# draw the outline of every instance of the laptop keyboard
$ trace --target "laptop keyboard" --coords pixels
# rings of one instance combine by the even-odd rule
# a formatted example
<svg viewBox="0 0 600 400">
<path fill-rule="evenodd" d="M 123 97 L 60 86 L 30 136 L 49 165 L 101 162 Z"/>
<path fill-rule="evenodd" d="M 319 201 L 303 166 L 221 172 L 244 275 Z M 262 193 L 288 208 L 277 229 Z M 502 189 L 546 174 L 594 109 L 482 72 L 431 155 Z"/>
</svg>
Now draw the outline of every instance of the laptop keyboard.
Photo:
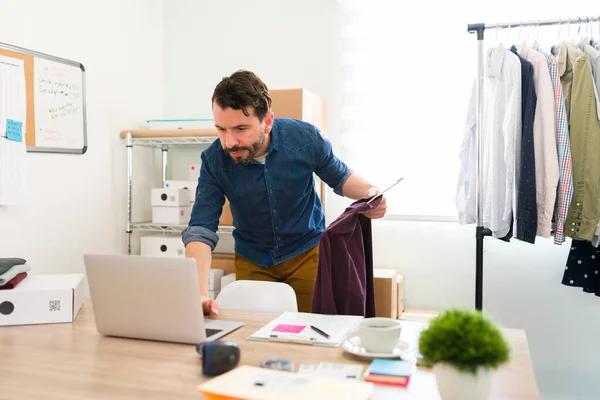
<svg viewBox="0 0 600 400">
<path fill-rule="evenodd" d="M 216 334 L 222 332 L 222 329 L 210 329 L 206 328 L 205 330 L 207 338 Z"/>
</svg>

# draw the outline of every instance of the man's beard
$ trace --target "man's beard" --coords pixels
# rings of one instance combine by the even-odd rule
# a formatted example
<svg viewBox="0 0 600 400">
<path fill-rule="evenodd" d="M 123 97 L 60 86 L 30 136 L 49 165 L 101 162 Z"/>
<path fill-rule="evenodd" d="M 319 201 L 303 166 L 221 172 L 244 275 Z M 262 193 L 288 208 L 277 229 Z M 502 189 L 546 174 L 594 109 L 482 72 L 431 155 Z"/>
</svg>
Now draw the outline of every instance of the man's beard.
<svg viewBox="0 0 600 400">
<path fill-rule="evenodd" d="M 266 136 L 265 132 L 262 129 L 259 139 L 250 146 L 252 147 L 247 147 L 235 146 L 231 148 L 223 150 L 227 153 L 230 154 L 234 152 L 243 151 L 249 151 L 248 155 L 244 157 L 232 157 L 232 158 L 236 164 L 243 165 L 247 164 L 253 159 L 256 154 L 260 149 L 264 143 Z"/>
</svg>

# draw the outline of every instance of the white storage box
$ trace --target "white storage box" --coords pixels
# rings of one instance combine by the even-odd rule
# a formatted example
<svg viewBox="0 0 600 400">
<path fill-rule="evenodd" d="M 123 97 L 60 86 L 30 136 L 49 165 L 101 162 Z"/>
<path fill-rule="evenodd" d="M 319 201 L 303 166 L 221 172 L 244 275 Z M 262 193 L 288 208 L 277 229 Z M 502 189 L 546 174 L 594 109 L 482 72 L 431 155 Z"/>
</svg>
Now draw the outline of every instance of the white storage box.
<svg viewBox="0 0 600 400">
<path fill-rule="evenodd" d="M 195 200 L 195 197 L 198 183 L 197 180 L 192 181 L 172 180 L 166 180 L 165 183 L 165 188 L 178 189 L 187 189 L 190 191 L 189 196 L 190 203 L 193 204 Z"/>
<path fill-rule="evenodd" d="M 183 225 L 188 224 L 191 215 L 191 211 L 192 207 L 189 205 L 186 206 L 172 207 L 171 206 L 159 207 L 156 206 L 152 208 L 152 222 L 156 224 L 172 224 Z"/>
<path fill-rule="evenodd" d="M 84 282 L 84 274 L 57 274 L 53 275 L 29 275 L 13 289 L 0 290 L 0 326 L 35 324 L 62 323 L 74 321 L 83 303 L 85 291 Z"/>
<path fill-rule="evenodd" d="M 148 129 L 153 130 L 170 130 L 193 129 L 215 129 L 214 120 L 210 119 L 184 119 L 182 120 L 147 120 Z"/>
<path fill-rule="evenodd" d="M 220 290 L 221 288 L 221 279 L 224 275 L 224 270 L 221 269 L 211 268 L 209 278 L 209 290 Z"/>
<path fill-rule="evenodd" d="M 199 179 L 200 173 L 201 164 L 191 164 L 189 167 L 189 180 L 193 180 L 197 181 Z"/>
<path fill-rule="evenodd" d="M 226 275 L 221 278 L 221 289 L 222 289 L 229 284 L 235 281 L 236 279 L 236 274 L 234 273 L 229 273 L 231 274 Z"/>
<path fill-rule="evenodd" d="M 174 257 L 185 257 L 185 246 L 180 235 L 175 236 L 167 235 L 150 235 L 141 237 L 140 251 L 140 255 L 145 256 Z"/>
<path fill-rule="evenodd" d="M 151 206 L 186 206 L 190 205 L 190 198 L 193 200 L 194 197 L 189 189 L 163 188 L 152 188 L 151 199 Z"/>
</svg>

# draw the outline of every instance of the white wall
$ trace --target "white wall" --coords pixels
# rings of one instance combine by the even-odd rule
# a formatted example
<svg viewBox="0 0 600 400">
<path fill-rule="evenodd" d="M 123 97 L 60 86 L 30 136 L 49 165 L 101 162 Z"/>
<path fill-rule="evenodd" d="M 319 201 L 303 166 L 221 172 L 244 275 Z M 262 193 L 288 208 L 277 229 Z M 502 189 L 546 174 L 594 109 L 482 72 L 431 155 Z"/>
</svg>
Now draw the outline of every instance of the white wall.
<svg viewBox="0 0 600 400">
<path fill-rule="evenodd" d="M 333 0 L 288 1 L 266 0 L 255 2 L 224 0 L 217 2 L 177 0 L 168 3 L 165 10 L 166 116 L 176 118 L 210 118 L 210 98 L 214 87 L 221 77 L 241 68 L 254 70 L 273 88 L 303 86 L 324 96 L 328 102 L 328 134 L 334 141 L 334 147 L 339 149 L 337 97 L 338 85 L 335 67 L 336 20 L 339 3 Z M 577 289 L 563 287 L 560 283 L 569 248 L 569 241 L 560 247 L 542 239 L 534 246 L 516 242 L 505 243 L 487 238 L 485 242 L 484 309 L 504 326 L 526 329 L 542 399 L 596 399 L 600 393 L 597 360 L 600 331 L 600 299 Z M 453 223 L 378 221 L 374 223 L 375 262 L 378 267 L 398 268 L 405 275 L 407 307 L 429 307 L 439 309 L 450 306 L 474 307 L 475 238 L 473 227 L 460 227 Z M 491 17 L 512 20 L 509 11 L 520 10 L 521 4 L 487 4 L 484 12 L 479 2 L 467 1 L 456 18 L 466 32 L 466 22 Z M 522 18 L 548 18 L 569 15 L 563 3 L 559 8 L 531 7 L 534 12 Z M 347 201 L 329 195 L 328 213 L 330 221 L 342 211 Z M 423 48 L 435 63 L 434 43 L 423 43 Z M 474 54 L 456 54 L 457 60 L 475 63 Z M 199 152 L 193 151 L 180 158 L 182 166 L 189 161 L 186 157 L 199 158 Z M 452 128 L 457 136 L 456 156 L 463 126 Z M 457 104 L 456 112 L 464 113 L 467 104 Z M 441 31 L 439 45 L 450 46 L 444 39 Z M 414 36 L 404 40 L 420 40 L 416 32 Z M 575 16 L 581 9 L 572 9 Z M 471 11 L 467 17 L 463 11 Z"/>
<path fill-rule="evenodd" d="M 85 252 L 122 253 L 126 250 L 125 242 L 125 146 L 118 136 L 121 129 L 136 128 L 150 116 L 162 116 L 164 101 L 163 0 L 114 0 L 96 1 L 60 0 L 2 0 L 0 4 L 0 41 L 81 62 L 86 68 L 87 93 L 88 151 L 84 155 L 28 154 L 30 200 L 28 205 L 0 208 L 0 257 L 23 257 L 32 265 L 32 273 L 84 272 L 82 256 Z M 136 163 L 141 190 L 148 185 L 148 174 L 142 172 L 141 163 Z M 142 157 L 147 161 L 152 159 L 152 151 L 141 151 Z M 137 208 L 136 215 L 141 216 L 142 208 Z"/>
</svg>

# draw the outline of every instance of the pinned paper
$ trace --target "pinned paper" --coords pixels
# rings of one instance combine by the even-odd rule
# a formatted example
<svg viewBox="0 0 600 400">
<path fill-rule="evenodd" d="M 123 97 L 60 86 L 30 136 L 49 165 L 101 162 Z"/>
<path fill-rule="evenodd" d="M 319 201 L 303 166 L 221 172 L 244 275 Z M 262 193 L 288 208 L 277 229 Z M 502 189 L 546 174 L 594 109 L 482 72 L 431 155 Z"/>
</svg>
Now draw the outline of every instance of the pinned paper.
<svg viewBox="0 0 600 400">
<path fill-rule="evenodd" d="M 7 119 L 6 122 L 6 138 L 13 141 L 22 142 L 22 131 L 23 123 L 21 122 L 15 121 L 11 119 Z"/>
<path fill-rule="evenodd" d="M 284 324 L 280 324 L 274 327 L 272 331 L 275 332 L 295 333 L 299 333 L 303 331 L 305 327 L 304 325 L 296 325 Z"/>
</svg>

